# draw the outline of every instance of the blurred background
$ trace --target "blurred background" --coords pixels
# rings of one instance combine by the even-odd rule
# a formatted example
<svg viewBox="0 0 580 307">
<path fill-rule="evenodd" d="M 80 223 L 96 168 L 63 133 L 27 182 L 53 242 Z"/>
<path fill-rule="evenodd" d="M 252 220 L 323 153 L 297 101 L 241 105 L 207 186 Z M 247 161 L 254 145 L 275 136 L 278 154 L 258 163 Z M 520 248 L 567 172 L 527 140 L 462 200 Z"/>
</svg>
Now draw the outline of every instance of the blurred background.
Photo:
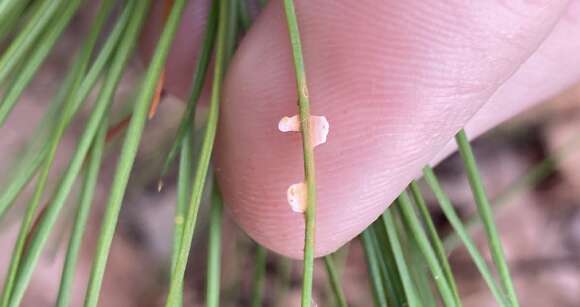
<svg viewBox="0 0 580 307">
<path fill-rule="evenodd" d="M 487 188 L 497 207 L 497 221 L 522 305 L 528 307 L 562 306 L 580 306 L 580 85 L 513 119 L 473 142 L 474 147 Z M 158 191 L 158 177 L 162 161 L 176 130 L 184 104 L 170 95 L 164 95 L 158 114 L 148 125 L 129 186 L 108 266 L 100 306 L 161 306 L 164 300 L 170 259 L 175 193 L 176 169 L 172 170 L 165 180 L 163 189 Z M 0 131 L 0 184 L 10 179 L 12 166 L 18 162 L 19 154 L 34 137 L 34 130 L 47 108 L 47 97 L 51 97 L 61 82 L 74 49 L 83 33 L 83 19 L 79 17 L 60 40 L 53 53 L 22 98 L 5 126 Z M 223 231 L 221 306 L 249 306 L 256 258 L 256 245 L 226 216 Z M 55 299 L 69 232 L 74 215 L 75 197 L 71 198 L 35 274 L 23 306 L 52 306 Z M 118 133 L 111 133 L 107 147 L 103 174 L 100 179 L 76 276 L 73 306 L 81 306 L 106 195 L 115 163 L 118 144 L 123 135 L 121 128 Z M 264 280 L 264 306 L 299 306 L 302 268 L 300 262 L 286 259 L 272 253 L 267 253 Z M 357 239 L 334 254 L 349 306 L 372 306 L 372 301 L 364 254 Z M 199 217 L 186 280 L 185 306 L 202 306 L 204 300 L 207 245 L 207 199 Z M 451 262 L 465 306 L 497 306 L 467 253 L 461 246 L 451 253 Z M 436 170 L 459 213 L 467 219 L 476 209 L 458 156 L 454 154 L 438 166 Z M 7 268 L 25 201 L 30 195 L 31 186 L 0 224 L 0 281 Z M 134 59 L 117 95 L 113 122 L 121 127 L 142 68 L 140 60 Z M 87 113 L 87 107 L 68 131 L 60 149 L 54 174 L 62 168 L 70 155 Z M 331 294 L 322 261 L 316 263 L 314 298 L 318 306 L 333 306 Z M 432 198 L 428 200 L 441 235 L 449 234 L 451 229 Z M 473 234 L 485 252 L 485 240 L 479 228 L 473 227 Z M 55 187 L 53 179 L 48 188 Z M 452 238 L 445 242 L 453 245 Z"/>
</svg>

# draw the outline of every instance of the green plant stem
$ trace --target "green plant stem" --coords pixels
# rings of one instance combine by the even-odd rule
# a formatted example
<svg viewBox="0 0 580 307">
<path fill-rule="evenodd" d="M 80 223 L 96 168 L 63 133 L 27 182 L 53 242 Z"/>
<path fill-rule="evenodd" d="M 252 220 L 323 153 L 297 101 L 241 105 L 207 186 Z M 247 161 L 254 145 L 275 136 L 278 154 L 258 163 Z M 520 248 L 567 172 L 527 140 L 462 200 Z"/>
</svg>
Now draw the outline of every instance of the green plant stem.
<svg viewBox="0 0 580 307">
<path fill-rule="evenodd" d="M 90 115 L 85 129 L 81 136 L 77 147 L 56 189 L 55 193 L 51 199 L 37 225 L 36 230 L 28 244 L 28 253 L 23 262 L 15 283 L 14 292 L 10 301 L 10 306 L 17 306 L 22 298 L 32 275 L 35 266 L 41 254 L 43 248 L 50 234 L 51 230 L 57 221 L 59 215 L 74 184 L 97 132 L 109 108 L 115 91 L 131 50 L 127 50 L 123 56 L 122 52 L 119 60 L 123 62 L 116 62 L 113 64 L 118 64 L 118 69 L 111 69 L 109 77 L 105 83 Z M 129 11 L 127 10 L 124 15 L 124 22 L 128 19 Z M 100 19 L 104 22 L 108 14 L 102 14 Z M 51 151 L 51 160 L 53 154 Z"/>
<path fill-rule="evenodd" d="M 251 295 L 251 307 L 258 307 L 262 306 L 263 292 L 265 277 L 266 267 L 267 253 L 266 249 L 259 245 L 256 245 L 256 256 L 255 254 L 253 281 Z"/>
<path fill-rule="evenodd" d="M 376 252 L 373 244 L 369 226 L 369 229 L 365 230 L 361 235 L 361 240 L 365 254 L 367 262 L 368 273 L 372 289 L 375 306 L 382 307 L 386 307 L 388 306 L 386 297 L 384 291 L 383 292 L 384 286 L 382 280 L 378 263 L 376 256 Z"/>
<path fill-rule="evenodd" d="M 13 31 L 16 24 L 21 20 L 23 11 L 27 6 L 31 0 L 3 0 L 0 4 L 0 40 L 2 40 L 5 36 Z"/>
<path fill-rule="evenodd" d="M 421 301 L 421 306 L 426 307 L 436 307 L 439 301 L 435 296 L 436 287 L 433 287 L 434 284 L 432 275 L 428 273 L 429 268 L 425 261 L 424 257 L 419 248 L 416 240 L 411 234 L 413 233 L 406 224 L 402 221 L 401 217 L 400 208 L 397 206 L 393 206 L 392 210 L 398 213 L 395 217 L 395 223 L 397 226 L 398 234 L 400 234 L 403 247 L 406 257 L 411 276 L 417 289 L 417 291 Z"/>
<path fill-rule="evenodd" d="M 99 295 L 111 245 L 115 231 L 125 192 L 144 128 L 149 107 L 166 60 L 180 20 L 186 4 L 186 0 L 175 0 L 162 33 L 159 42 L 147 71 L 134 107 L 132 117 L 126 132 L 125 140 L 119 158 L 109 197 L 103 219 L 101 230 L 97 244 L 96 255 L 94 260 L 84 305 L 88 307 L 97 307 Z M 138 33 L 148 11 L 149 1 L 139 0 L 133 16 L 134 26 L 130 28 Z"/>
<path fill-rule="evenodd" d="M 16 243 L 12 253 L 11 260 L 5 280 L 0 307 L 6 307 L 11 302 L 16 279 L 26 243 L 27 238 L 31 229 L 34 219 L 35 214 L 38 208 L 48 180 L 48 176 L 61 138 L 68 124 L 66 121 L 60 121 L 50 136 L 47 156 L 43 162 L 42 166 L 32 198 L 28 204 L 25 214 L 22 220 Z M 97 23 L 86 44 L 83 49 L 83 53 L 89 56 L 92 52 L 96 38 L 100 32 L 105 17 L 109 14 L 109 9 L 106 4 L 101 7 L 100 14 L 103 22 Z M 72 117 L 74 113 L 73 107 L 76 96 L 72 94 L 66 99 L 63 112 L 65 118 L 68 116 Z M 80 1 L 72 1 L 66 8 L 76 10 Z M 79 77 L 72 87 L 74 94 L 82 83 Z"/>
<path fill-rule="evenodd" d="M 231 5 L 230 3 L 231 8 L 229 11 L 228 20 L 229 18 L 228 26 L 226 42 L 226 57 L 225 66 L 227 67 L 235 51 L 237 40 L 239 28 L 238 16 L 239 14 L 239 7 L 240 6 L 236 5 L 237 0 L 231 0 Z"/>
<path fill-rule="evenodd" d="M 70 2 L 63 0 L 41 0 L 42 2 L 33 16 L 31 16 L 28 22 L 14 39 L 10 45 L 0 57 L 0 84 L 3 84 L 6 79 L 12 71 L 23 59 L 41 34 L 46 29 L 52 18 L 53 18 L 60 14 L 59 10 L 65 9 L 70 5 L 75 5 L 81 1 L 77 0 L 71 0 Z"/>
<path fill-rule="evenodd" d="M 210 211 L 208 249 L 207 279 L 206 294 L 206 307 L 219 307 L 220 287 L 220 276 L 221 272 L 220 268 L 221 262 L 221 238 L 222 216 L 223 212 L 222 205 L 222 201 L 217 183 L 214 183 L 212 195 L 212 205 Z"/>
<path fill-rule="evenodd" d="M 509 303 L 494 279 L 492 274 L 483 257 L 479 252 L 475 244 L 467 232 L 459 217 L 457 215 L 449 199 L 443 190 L 438 180 L 433 171 L 430 167 L 425 167 L 423 171 L 424 177 L 434 194 L 446 217 L 463 242 L 483 278 L 496 300 L 500 306 L 510 306 L 510 303 Z"/>
<path fill-rule="evenodd" d="M 2 25 L 3 26 L 5 21 L 15 14 L 17 14 L 27 5 L 30 0 L 3 0 L 0 4 L 0 25 Z"/>
<path fill-rule="evenodd" d="M 341 307 L 348 307 L 347 302 L 344 294 L 341 287 L 340 278 L 336 269 L 332 255 L 324 256 L 324 261 L 329 283 L 333 292 L 336 306 Z"/>
<path fill-rule="evenodd" d="M 341 276 L 344 271 L 345 267 L 347 264 L 352 245 L 349 242 L 332 254 L 332 257 L 336 265 L 338 276 Z"/>
<path fill-rule="evenodd" d="M 247 31 L 250 27 L 252 23 L 252 22 L 248 9 L 246 0 L 237 0 L 238 4 L 239 20 L 241 26 L 244 32 L 248 32 Z"/>
<path fill-rule="evenodd" d="M 202 144 L 192 185 L 190 202 L 183 230 L 183 236 L 180 245 L 180 249 L 176 261 L 175 269 L 173 273 L 169 288 L 169 292 L 165 306 L 170 307 L 174 306 L 178 303 L 180 290 L 182 285 L 193 238 L 199 206 L 202 197 L 214 143 L 219 115 L 219 106 L 221 98 L 221 88 L 225 66 L 227 32 L 229 20 L 230 1 L 213 0 L 219 2 L 219 18 L 217 34 L 215 62 L 211 96 L 206 129 L 203 138 Z"/>
<path fill-rule="evenodd" d="M 461 305 L 461 301 L 455 280 L 449 263 L 441 240 L 438 234 L 418 184 L 413 180 L 410 185 L 410 189 L 414 200 L 419 210 L 419 212 L 424 223 L 432 245 L 435 255 L 438 259 L 444 275 L 451 290 L 454 298 L 457 305 Z"/>
<path fill-rule="evenodd" d="M 389 209 L 381 217 L 387 231 L 387 235 L 397 267 L 403 286 L 407 300 L 406 305 L 412 307 L 420 306 L 420 302 L 407 265 L 401 244 L 397 235 L 393 217 Z"/>
<path fill-rule="evenodd" d="M 464 162 L 469 182 L 477 207 L 480 216 L 482 220 L 489 244 L 492 257 L 498 272 L 500 281 L 512 306 L 516 307 L 519 306 L 516 292 L 514 287 L 498 232 L 494 220 L 493 214 L 488 197 L 483 184 L 481 176 L 477 167 L 475 156 L 472 150 L 464 130 L 461 130 L 455 137 L 457 142 L 460 154 Z"/>
<path fill-rule="evenodd" d="M 26 185 L 26 184 L 30 182 L 33 176 L 38 170 L 44 159 L 45 154 L 39 154 L 34 157 L 34 160 L 31 160 L 30 163 L 22 164 L 22 168 L 19 168 L 15 178 L 14 178 L 7 184 L 7 188 L 5 189 L 0 197 L 0 220 L 3 220 L 8 209 L 10 209 L 13 204 Z M 47 152 L 49 147 L 45 146 L 44 150 L 40 152 Z"/>
<path fill-rule="evenodd" d="M 77 79 L 84 75 L 84 68 L 90 59 L 91 54 L 88 52 L 82 52 L 76 60 L 65 80 L 65 84 L 61 88 L 51 107 L 54 107 L 54 112 L 49 112 L 47 121 L 53 120 L 57 122 L 57 125 L 63 123 L 68 126 L 75 114 L 91 91 L 105 67 L 109 63 L 111 56 L 115 50 L 122 35 L 128 18 L 124 18 L 124 23 L 121 23 L 121 19 L 110 34 L 94 63 L 84 78 L 75 96 L 70 94 L 72 93 Z M 11 207 L 18 196 L 40 167 L 48 154 L 51 142 L 47 141 L 40 149 L 31 148 L 25 157 L 25 161 L 16 173 L 16 177 L 12 178 L 0 197 L 0 221 L 3 217 L 7 210 Z M 62 105 L 69 96 L 74 96 L 74 100 L 71 107 L 71 112 L 64 114 L 61 119 L 58 114 L 64 108 Z M 54 127 L 43 127 L 51 125 L 40 125 L 40 139 L 46 138 L 42 130 L 54 130 Z M 89 39 L 86 44 L 88 46 L 93 43 Z M 86 46 L 86 51 L 90 48 Z"/>
<path fill-rule="evenodd" d="M 383 290 L 386 294 L 387 303 L 391 306 L 403 306 L 406 302 L 406 298 L 400 276 L 388 238 L 384 224 L 377 220 L 369 230 L 371 241 L 374 247 L 375 254 L 384 287 Z"/>
<path fill-rule="evenodd" d="M 174 235 L 172 255 L 170 272 L 173 274 L 175 267 L 178 253 L 180 249 L 180 245 L 183 235 L 183 229 L 187 206 L 189 199 L 192 178 L 193 160 L 193 144 L 192 135 L 193 133 L 190 129 L 185 136 L 185 140 L 181 146 L 179 169 L 177 188 L 177 200 L 174 224 Z M 180 297 L 175 307 L 179 307 L 183 305 L 183 297 Z M 183 288 L 178 292 L 183 294 Z"/>
<path fill-rule="evenodd" d="M 203 87 L 209 65 L 212 52 L 216 38 L 219 1 L 213 1 L 210 10 L 202 44 L 196 63 L 191 93 L 190 93 L 187 106 L 181 118 L 176 135 L 169 152 L 164 161 L 161 173 L 161 178 L 166 174 L 177 154 L 178 150 L 185 139 L 185 134 L 189 131 L 195 128 L 195 123 L 196 109 Z"/>
<path fill-rule="evenodd" d="M 301 301 L 301 307 L 309 307 L 312 303 L 312 290 L 314 259 L 315 233 L 316 209 L 316 185 L 314 155 L 310 132 L 310 105 L 301 42 L 297 17 L 293 0 L 284 0 L 284 6 L 294 61 L 299 108 L 304 159 L 304 172 L 307 189 L 307 205 L 305 215 L 305 234 L 303 283 Z"/>
<path fill-rule="evenodd" d="M 103 120 L 97 136 L 94 141 L 87 164 L 83 185 L 80 196 L 78 209 L 75 217 L 72 232 L 69 241 L 60 283 L 58 294 L 55 307 L 67 307 L 70 303 L 70 296 L 82 241 L 90 212 L 92 202 L 97 183 L 105 143 L 107 128 L 107 121 Z"/>
<path fill-rule="evenodd" d="M 427 263 L 433 275 L 433 278 L 440 293 L 445 306 L 460 306 L 455 299 L 450 285 L 445 277 L 446 276 L 441 266 L 430 242 L 427 236 L 421 226 L 421 224 L 414 210 L 410 199 L 407 192 L 402 192 L 397 201 L 402 214 L 402 216 L 406 224 L 410 229 Z"/>
<path fill-rule="evenodd" d="M 13 108 L 16 104 L 23 91 L 33 78 L 46 57 L 76 12 L 81 3 L 81 0 L 73 0 L 70 5 L 66 6 L 58 17 L 53 19 L 44 36 L 23 65 L 23 69 L 19 70 L 18 75 L 4 96 L 0 105 L 0 128 L 4 125 L 5 121 Z M 107 1 L 108 6 L 110 7 L 110 1 Z"/>
<path fill-rule="evenodd" d="M 578 149 L 578 145 L 580 138 L 576 134 L 572 139 L 567 141 L 566 144 L 556 150 L 541 161 L 530 168 L 524 175 L 519 177 L 511 183 L 491 201 L 491 206 L 496 213 L 500 208 L 509 205 L 513 198 L 531 189 L 554 172 L 559 162 L 572 152 Z M 454 232 L 444 238 L 443 243 L 448 254 L 460 245 L 461 241 Z M 465 222 L 468 230 L 472 231 L 481 226 L 481 218 L 476 213 Z"/>
</svg>

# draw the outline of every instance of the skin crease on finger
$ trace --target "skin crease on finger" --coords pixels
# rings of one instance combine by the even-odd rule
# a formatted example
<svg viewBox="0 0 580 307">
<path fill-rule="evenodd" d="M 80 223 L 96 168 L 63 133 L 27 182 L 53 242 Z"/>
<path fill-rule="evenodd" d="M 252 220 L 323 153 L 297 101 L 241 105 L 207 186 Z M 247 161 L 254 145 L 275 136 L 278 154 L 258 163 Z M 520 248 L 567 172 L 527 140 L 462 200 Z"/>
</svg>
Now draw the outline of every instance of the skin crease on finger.
<svg viewBox="0 0 580 307">
<path fill-rule="evenodd" d="M 503 84 L 527 79 L 516 73 L 546 38 L 565 11 L 568 1 L 452 1 L 448 2 L 412 1 L 333 1 L 329 0 L 309 1 L 296 1 L 307 71 L 312 115 L 325 115 L 331 125 L 327 143 L 315 149 L 318 198 L 316 229 L 316 256 L 328 254 L 353 238 L 375 220 L 417 174 L 488 101 L 501 106 L 501 98 L 514 98 Z M 255 240 L 274 251 L 293 258 L 301 258 L 304 244 L 304 217 L 291 210 L 286 200 L 286 191 L 290 185 L 303 180 L 302 142 L 298 134 L 285 134 L 278 131 L 277 124 L 282 117 L 295 115 L 298 111 L 291 54 L 281 1 L 272 0 L 242 41 L 226 74 L 218 135 L 215 152 L 215 168 L 227 208 L 239 225 Z M 504 112 L 498 122 L 478 113 L 482 127 L 487 128 L 512 115 Z M 183 80 L 167 83 L 168 90 L 180 94 Z M 524 103 L 518 101 L 510 111 L 518 112 Z M 181 61 L 179 57 L 170 56 L 170 64 Z M 190 69 L 182 64 L 181 71 Z M 188 36 L 179 36 L 179 42 Z"/>
</svg>

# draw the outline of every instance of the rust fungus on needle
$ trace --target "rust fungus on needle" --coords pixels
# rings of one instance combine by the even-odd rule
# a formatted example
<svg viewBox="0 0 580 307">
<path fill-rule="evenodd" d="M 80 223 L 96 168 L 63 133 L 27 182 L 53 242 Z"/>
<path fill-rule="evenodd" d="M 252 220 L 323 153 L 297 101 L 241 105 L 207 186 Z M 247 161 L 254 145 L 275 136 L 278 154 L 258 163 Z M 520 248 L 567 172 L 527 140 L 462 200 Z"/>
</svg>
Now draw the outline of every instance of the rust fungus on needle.
<svg viewBox="0 0 580 307">
<path fill-rule="evenodd" d="M 287 191 L 287 200 L 291 208 L 294 212 L 301 213 L 305 212 L 307 205 L 307 187 L 305 182 L 299 182 L 301 183 L 291 184 Z M 329 130 L 329 123 L 325 116 L 310 116 L 310 133 L 312 145 L 314 147 L 326 143 Z M 290 117 L 285 116 L 279 121 L 278 126 L 279 131 L 284 132 L 300 132 L 301 128 L 299 115 L 295 115 Z"/>
</svg>

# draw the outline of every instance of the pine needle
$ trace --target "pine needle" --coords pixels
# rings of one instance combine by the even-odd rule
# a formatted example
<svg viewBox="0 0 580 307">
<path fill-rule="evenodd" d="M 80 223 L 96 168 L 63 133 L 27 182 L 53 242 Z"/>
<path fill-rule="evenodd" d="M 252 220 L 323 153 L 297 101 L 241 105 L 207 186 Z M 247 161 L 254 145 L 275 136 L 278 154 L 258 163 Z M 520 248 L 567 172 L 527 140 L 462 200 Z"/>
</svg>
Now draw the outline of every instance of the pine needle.
<svg viewBox="0 0 580 307">
<path fill-rule="evenodd" d="M 187 133 L 186 138 L 181 147 L 179 168 L 177 188 L 177 202 L 175 212 L 173 245 L 172 252 L 170 272 L 170 280 L 174 272 L 177 258 L 180 248 L 180 244 L 182 240 L 184 228 L 184 222 L 189 200 L 192 177 L 193 163 L 193 147 L 192 132 Z M 179 307 L 183 305 L 183 297 L 181 297 L 176 304 L 175 307 Z M 177 293 L 183 294 L 183 288 Z"/>
<path fill-rule="evenodd" d="M 421 224 L 412 206 L 411 200 L 406 192 L 403 192 L 397 200 L 400 211 L 401 209 L 402 217 L 406 224 L 412 232 L 412 234 L 416 241 L 423 255 L 425 260 L 431 271 L 435 284 L 438 288 L 445 306 L 461 306 L 456 300 L 450 285 L 445 277 L 444 271 L 428 238 L 421 226 Z"/>
<path fill-rule="evenodd" d="M 67 1 L 63 0 L 40 0 L 39 6 L 34 15 L 30 17 L 27 23 L 22 29 L 2 55 L 0 58 L 0 84 L 4 83 L 9 75 L 18 64 L 23 60 L 39 37 L 47 27 L 56 14 L 60 10 L 67 10 L 73 6 L 79 7 L 80 1 L 76 0 Z M 68 15 L 58 15 L 66 19 Z"/>
<path fill-rule="evenodd" d="M 61 278 L 57 299 L 55 305 L 57 307 L 65 307 L 69 306 L 71 293 L 73 287 L 74 277 L 87 222 L 89 216 L 94 193 L 95 192 L 103 154 L 106 137 L 107 121 L 103 120 L 99 131 L 92 146 L 89 159 L 87 163 L 83 184 L 80 196 L 79 203 L 69 241 Z"/>
<path fill-rule="evenodd" d="M 155 93 L 153 97 L 148 115 L 148 119 L 152 119 L 156 114 L 160 103 L 163 90 L 165 82 L 166 68 L 165 70 L 165 66 L 161 72 L 161 73 L 158 81 L 155 88 Z M 163 8 L 163 24 L 166 22 L 172 7 L 174 3 L 174 0 L 165 0 Z"/>
<path fill-rule="evenodd" d="M 449 199 L 440 185 L 438 180 L 433 171 L 430 167 L 425 167 L 423 171 L 424 177 L 437 199 L 439 204 L 448 220 L 463 242 L 484 280 L 488 286 L 497 302 L 502 306 L 511 306 L 504 294 L 498 286 L 489 268 L 480 252 L 478 250 L 475 244 L 467 232 L 463 224 L 457 215 Z"/>
<path fill-rule="evenodd" d="M 214 183 L 212 195 L 212 204 L 210 209 L 209 226 L 207 275 L 206 298 L 206 307 L 220 307 L 220 300 L 221 250 L 221 238 L 222 216 L 223 213 L 221 197 L 217 183 Z"/>
<path fill-rule="evenodd" d="M 367 265 L 375 306 L 380 307 L 385 307 L 389 306 L 384 292 L 385 286 L 383 283 L 379 267 L 378 261 L 376 257 L 376 251 L 372 242 L 371 233 L 372 231 L 370 226 L 368 229 L 364 231 L 361 235 L 361 239 L 363 246 L 367 262 Z"/>
<path fill-rule="evenodd" d="M 314 155 L 310 132 L 310 105 L 300 36 L 297 17 L 293 0 L 284 0 L 284 6 L 293 54 L 298 99 L 304 159 L 304 173 L 307 190 L 307 206 L 305 214 L 305 234 L 303 283 L 301 301 L 301 307 L 310 307 L 312 303 L 312 287 L 314 268 L 315 225 L 316 217 L 316 187 Z"/>
<path fill-rule="evenodd" d="M 24 90 L 33 78 L 62 33 L 76 12 L 80 5 L 80 1 L 74 1 L 61 12 L 58 16 L 54 16 L 50 23 L 41 40 L 35 47 L 32 53 L 21 66 L 17 75 L 2 99 L 0 103 L 0 127 L 2 127 Z"/>
<path fill-rule="evenodd" d="M 189 97 L 186 109 L 184 112 L 180 121 L 176 135 L 169 152 L 164 161 L 160 177 L 163 178 L 169 169 L 184 139 L 186 133 L 195 127 L 194 121 L 197 104 L 201 94 L 208 69 L 212 52 L 216 38 L 218 15 L 218 3 L 213 3 L 210 9 L 210 12 L 207 19 L 207 23 L 201 48 L 197 58 L 192 87 Z"/>
<path fill-rule="evenodd" d="M 254 264 L 254 272 L 252 280 L 251 302 L 250 305 L 252 307 L 258 307 L 262 306 L 263 292 L 264 285 L 265 281 L 266 263 L 267 257 L 267 252 L 265 248 L 259 245 L 256 245 L 256 252 Z"/>
<path fill-rule="evenodd" d="M 90 53 L 86 52 L 85 55 L 78 57 L 74 64 L 58 94 L 54 100 L 52 105 L 54 112 L 49 111 L 47 118 L 48 123 L 41 123 L 40 128 L 40 135 L 44 136 L 43 129 L 54 130 L 54 128 L 50 129 L 50 121 L 68 126 L 72 120 L 73 116 L 85 100 L 94 86 L 105 67 L 109 63 L 111 56 L 115 51 L 126 25 L 119 23 L 110 34 L 102 49 L 84 78 L 71 104 L 71 112 L 63 114 L 62 118 L 55 115 L 58 112 L 62 112 L 62 105 L 71 94 L 74 85 L 77 79 L 82 77 L 84 73 L 84 67 L 90 58 Z M 39 149 L 31 148 L 29 153 L 27 153 L 21 167 L 15 172 L 16 177 L 12 178 L 0 197 L 0 219 L 4 216 L 5 212 L 10 208 L 20 193 L 38 170 L 48 154 L 49 150 L 50 142 L 46 141 Z"/>
<path fill-rule="evenodd" d="M 17 275 L 19 271 L 22 258 L 25 250 L 27 239 L 32 228 L 33 222 L 48 180 L 48 176 L 61 138 L 67 126 L 68 122 L 64 120 L 58 123 L 50 136 L 47 155 L 41 166 L 41 171 L 37 180 L 36 187 L 32 198 L 29 202 L 23 219 L 22 220 L 15 246 L 12 252 L 11 260 L 5 280 L 0 306 L 5 307 L 18 305 L 11 303 L 13 298 L 13 292 L 15 289 Z M 105 1 L 95 26 L 82 52 L 84 56 L 88 59 L 92 52 L 97 37 L 104 22 L 104 19 L 108 14 L 110 8 Z M 77 97 L 73 94 L 82 86 L 81 78 L 77 78 L 73 84 L 71 95 L 67 98 L 62 111 L 64 118 L 72 117 L 75 112 L 75 100 Z M 65 16 L 74 14 L 81 0 L 69 2 L 65 9 Z M 5 56 L 11 50 L 9 49 L 3 56 Z M 19 300 L 18 294 L 15 301 Z M 88 64 L 85 62 L 83 68 Z"/>
<path fill-rule="evenodd" d="M 165 305 L 167 307 L 177 306 L 178 303 L 188 259 L 197 219 L 197 215 L 206 179 L 216 134 L 219 115 L 219 106 L 221 99 L 221 87 L 225 70 L 227 33 L 229 22 L 232 22 L 228 18 L 231 7 L 230 1 L 214 0 L 213 5 L 219 5 L 219 21 L 217 34 L 215 64 L 210 105 L 206 127 L 192 185 L 190 203 L 185 221 L 182 238 L 178 255 L 176 259 L 176 263 L 169 287 L 169 293 Z"/>
<path fill-rule="evenodd" d="M 469 182 L 487 237 L 492 257 L 497 269 L 502 286 L 507 295 L 511 305 L 515 307 L 519 306 L 518 300 L 505 257 L 503 249 L 494 220 L 491 207 L 481 176 L 477 167 L 476 160 L 464 130 L 461 130 L 456 136 L 456 140 L 458 145 L 460 154 L 467 172 Z"/>
<path fill-rule="evenodd" d="M 96 253 L 91 272 L 84 305 L 88 307 L 97 307 L 99 295 L 110 249 L 127 185 L 145 124 L 148 110 L 154 94 L 155 85 L 158 81 L 162 68 L 165 62 L 185 6 L 186 0 L 176 0 L 160 39 L 151 62 L 148 68 L 133 110 L 133 114 L 127 130 L 125 141 L 118 159 L 116 170 L 104 215 L 101 230 L 97 244 Z M 148 11 L 149 1 L 139 0 L 136 5 L 127 34 L 131 41 L 136 40 Z"/>
<path fill-rule="evenodd" d="M 414 201 L 419 210 L 422 220 L 424 224 L 435 254 L 443 271 L 448 284 L 451 289 L 456 304 L 460 307 L 461 302 L 454 276 L 447 258 L 443 244 L 438 234 L 420 189 L 417 183 L 414 180 L 410 185 L 410 189 L 412 193 Z"/>
<path fill-rule="evenodd" d="M 341 307 L 348 307 L 347 302 L 344 294 L 341 287 L 340 278 L 336 269 L 332 255 L 328 255 L 324 257 L 325 268 L 327 272 L 328 280 L 332 290 L 334 297 L 336 306 Z"/>
<path fill-rule="evenodd" d="M 389 209 L 382 216 L 382 220 L 386 229 L 388 238 L 396 264 L 400 276 L 407 301 L 405 305 L 412 307 L 417 307 L 421 306 L 417 293 L 410 274 L 399 238 L 397 232 L 394 219 Z"/>
</svg>

